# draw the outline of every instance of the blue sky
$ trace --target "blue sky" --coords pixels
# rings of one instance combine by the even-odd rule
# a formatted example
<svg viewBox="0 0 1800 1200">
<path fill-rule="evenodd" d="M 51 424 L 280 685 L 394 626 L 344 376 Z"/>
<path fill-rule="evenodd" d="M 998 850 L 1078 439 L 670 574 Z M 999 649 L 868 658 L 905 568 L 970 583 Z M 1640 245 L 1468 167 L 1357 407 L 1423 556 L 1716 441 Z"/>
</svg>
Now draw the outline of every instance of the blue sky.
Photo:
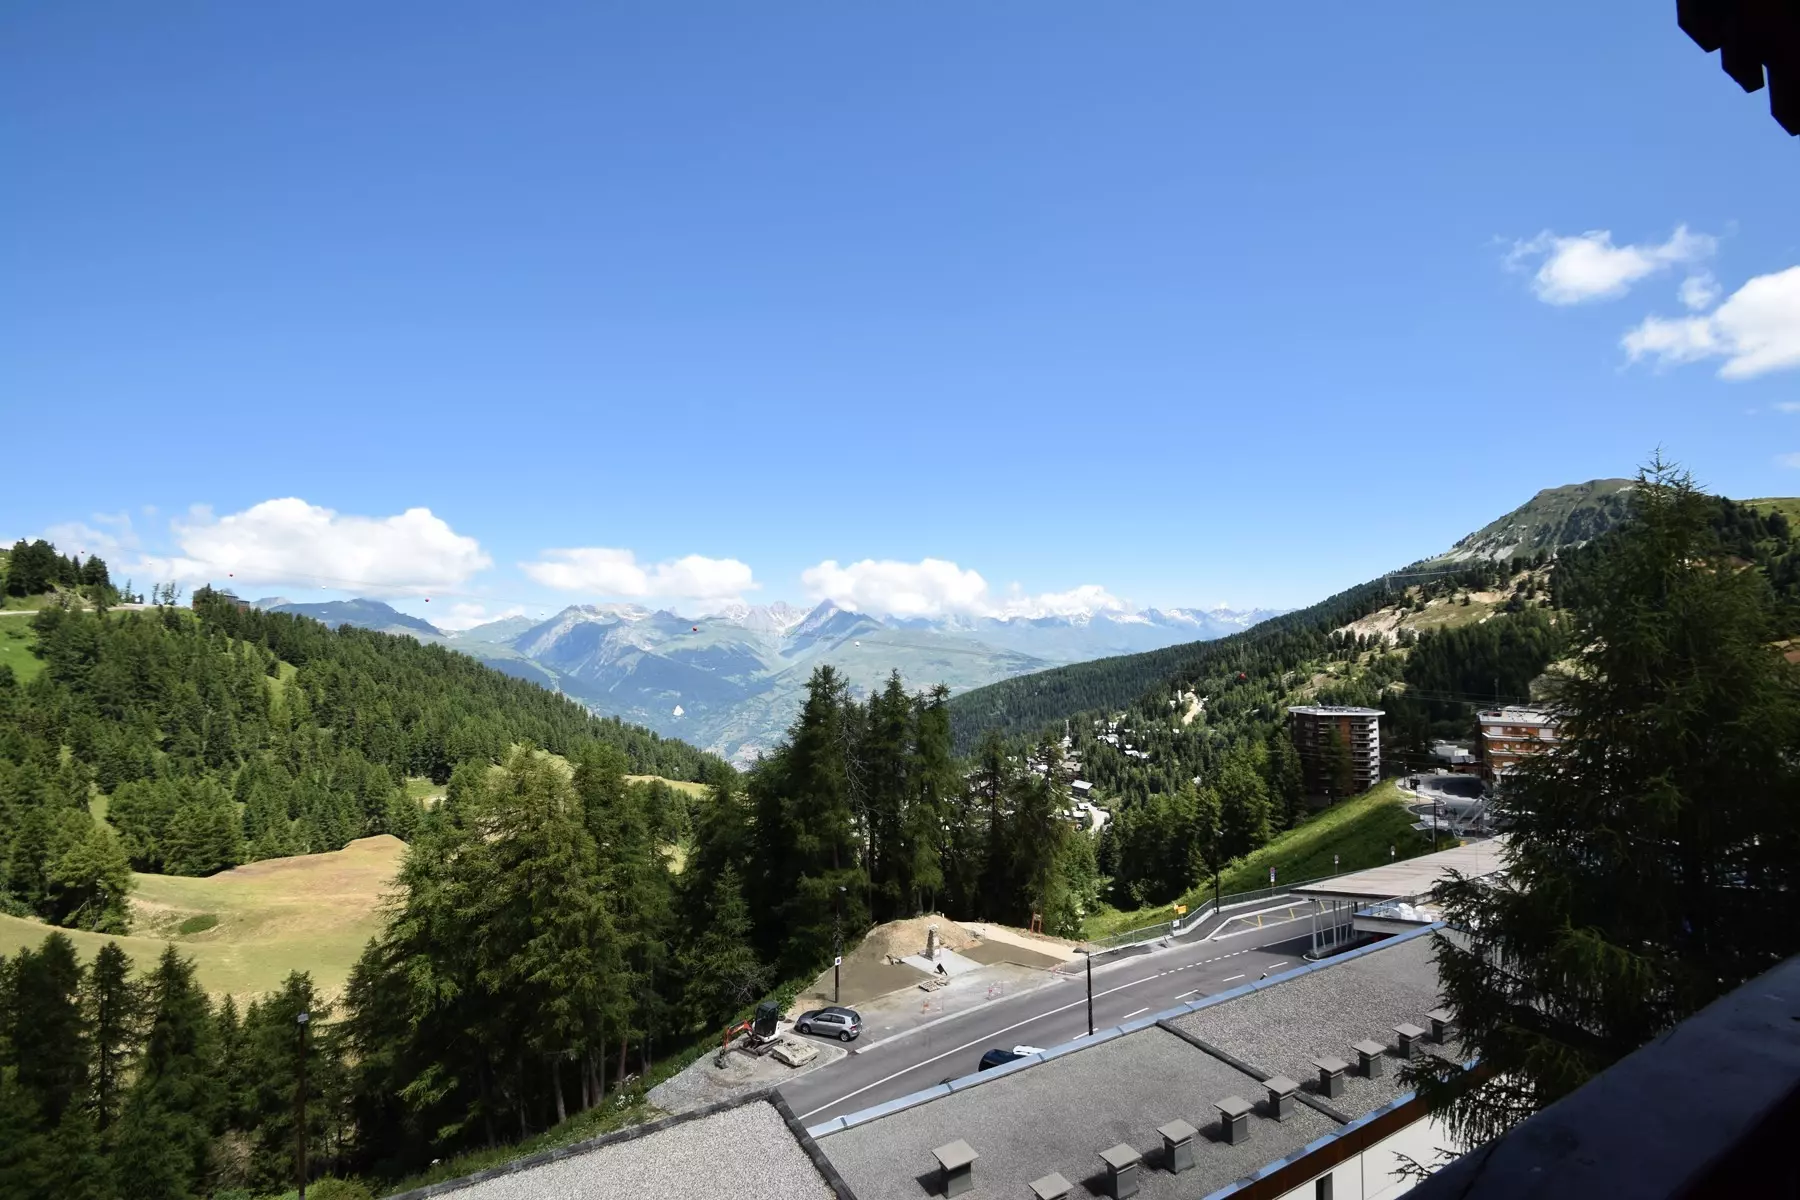
<svg viewBox="0 0 1800 1200">
<path fill-rule="evenodd" d="M 1266 6 L 1045 4 L 13 5 L 0 52 L 0 396 L 9 443 L 0 536 L 56 531 L 150 575 L 241 578 L 252 591 L 385 594 L 436 617 L 618 597 L 681 607 L 826 596 L 903 611 L 1072 605 L 1079 587 L 1141 605 L 1299 605 L 1441 548 L 1546 486 L 1631 472 L 1659 444 L 1714 488 L 1740 497 L 1800 493 L 1800 278 L 1800 147 L 1675 27 L 1672 5 L 1304 5 L 1273 21 Z"/>
</svg>

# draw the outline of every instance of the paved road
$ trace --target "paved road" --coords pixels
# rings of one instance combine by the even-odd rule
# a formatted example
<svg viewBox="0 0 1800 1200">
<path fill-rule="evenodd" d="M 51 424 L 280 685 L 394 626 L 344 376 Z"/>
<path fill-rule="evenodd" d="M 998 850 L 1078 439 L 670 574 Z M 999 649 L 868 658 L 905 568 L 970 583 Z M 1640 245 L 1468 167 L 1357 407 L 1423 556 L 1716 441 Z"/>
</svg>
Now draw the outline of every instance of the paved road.
<svg viewBox="0 0 1800 1200">
<path fill-rule="evenodd" d="M 867 1046 L 835 1063 L 798 1078 L 781 1089 L 784 1097 L 806 1124 L 813 1125 L 976 1071 L 980 1056 L 990 1048 L 1025 1044 L 1046 1048 L 1087 1035 L 1085 979 L 1077 973 L 1044 988 L 994 1002 L 930 1027 Z M 1212 941 L 1181 941 L 1170 947 L 1113 960 L 1096 959 L 1093 975 L 1095 1029 L 1103 1029 L 1198 997 L 1228 990 L 1263 974 L 1299 965 L 1309 944 L 1310 919 L 1302 917 Z"/>
</svg>

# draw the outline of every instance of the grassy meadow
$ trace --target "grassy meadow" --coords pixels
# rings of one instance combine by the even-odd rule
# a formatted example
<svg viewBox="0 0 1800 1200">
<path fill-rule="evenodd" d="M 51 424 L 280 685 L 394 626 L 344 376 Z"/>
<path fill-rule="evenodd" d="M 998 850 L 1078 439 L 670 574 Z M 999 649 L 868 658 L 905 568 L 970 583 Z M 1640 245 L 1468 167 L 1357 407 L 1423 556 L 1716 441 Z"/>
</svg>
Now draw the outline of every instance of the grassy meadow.
<svg viewBox="0 0 1800 1200">
<path fill-rule="evenodd" d="M 66 930 L 85 960 L 107 941 L 118 941 L 140 971 L 148 969 L 171 941 L 196 961 L 200 983 L 214 995 L 230 993 L 241 1001 L 275 989 L 291 970 L 307 969 L 325 993 L 339 992 L 365 943 L 380 930 L 380 903 L 399 865 L 405 844 L 386 835 L 353 841 L 341 851 L 258 862 L 205 878 L 136 874 L 133 898 L 133 931 L 124 938 Z M 52 928 L 40 922 L 0 915 L 0 955 L 39 944 Z"/>
</svg>

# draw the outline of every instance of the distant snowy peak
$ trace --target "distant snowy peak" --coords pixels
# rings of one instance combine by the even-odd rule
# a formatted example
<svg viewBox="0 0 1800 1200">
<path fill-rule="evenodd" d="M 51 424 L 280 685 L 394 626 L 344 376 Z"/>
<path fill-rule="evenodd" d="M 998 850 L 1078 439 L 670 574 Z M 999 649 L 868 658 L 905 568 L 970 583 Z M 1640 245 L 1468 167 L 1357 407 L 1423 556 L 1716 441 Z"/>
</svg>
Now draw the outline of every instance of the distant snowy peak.
<svg viewBox="0 0 1800 1200">
<path fill-rule="evenodd" d="M 785 634 L 805 621 L 809 610 L 784 602 L 777 602 L 762 607 L 737 601 L 711 614 L 709 618 L 756 632 Z"/>
</svg>

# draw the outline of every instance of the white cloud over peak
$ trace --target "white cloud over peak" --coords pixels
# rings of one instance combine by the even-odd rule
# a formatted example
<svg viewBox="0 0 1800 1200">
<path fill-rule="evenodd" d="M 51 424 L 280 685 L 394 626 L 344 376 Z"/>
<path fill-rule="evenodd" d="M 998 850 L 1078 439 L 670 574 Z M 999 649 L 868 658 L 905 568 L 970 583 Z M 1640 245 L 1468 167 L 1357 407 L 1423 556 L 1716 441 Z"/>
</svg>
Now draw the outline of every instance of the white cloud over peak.
<svg viewBox="0 0 1800 1200">
<path fill-rule="evenodd" d="M 1679 364 L 1713 358 L 1725 359 L 1717 374 L 1724 379 L 1747 379 L 1773 371 L 1800 367 L 1800 265 L 1775 273 L 1752 278 L 1709 313 L 1677 318 L 1650 316 L 1623 336 L 1622 344 L 1632 362 L 1652 358 L 1660 365 Z"/>
<path fill-rule="evenodd" d="M 550 549 L 542 552 L 539 561 L 519 564 L 532 580 L 556 590 L 638 599 L 679 599 L 704 603 L 734 600 L 758 586 L 748 565 L 736 559 L 717 559 L 694 555 L 652 564 L 640 564 L 632 550 L 596 547 Z"/>
<path fill-rule="evenodd" d="M 449 606 L 446 612 L 433 612 L 425 615 L 437 628 L 449 631 L 459 631 L 511 617 L 525 615 L 526 609 L 521 605 L 512 605 L 497 611 L 489 611 L 484 604 L 476 602 L 458 602 Z"/>
<path fill-rule="evenodd" d="M 84 558 L 97 554 L 109 562 L 109 567 L 119 566 L 120 556 L 138 549 L 140 544 L 128 512 L 115 514 L 91 513 L 92 525 L 79 521 L 61 523 L 46 530 L 43 536 L 64 553 L 74 553 Z"/>
<path fill-rule="evenodd" d="M 1596 230 L 1568 237 L 1545 231 L 1531 239 L 1515 242 L 1505 259 L 1509 269 L 1524 270 L 1537 263 L 1531 286 L 1540 300 L 1555 305 L 1569 305 L 1624 295 L 1635 282 L 1670 266 L 1697 263 L 1711 256 L 1718 242 L 1712 236 L 1693 232 L 1681 224 L 1665 243 L 1614 245 L 1610 230 Z"/>
<path fill-rule="evenodd" d="M 1016 590 L 997 599 L 980 573 L 947 560 L 928 558 L 915 562 L 888 560 L 863 560 L 846 565 L 828 559 L 802 572 L 802 582 L 813 601 L 829 600 L 840 607 L 882 616 L 907 617 L 937 617 L 949 615 L 1004 617 L 1070 616 L 1105 611 L 1130 611 L 1130 606 L 1098 585 L 1084 585 L 1065 592 L 1030 596 Z"/>
<path fill-rule="evenodd" d="M 492 563 L 475 538 L 460 535 L 427 508 L 412 508 L 394 516 L 374 517 L 344 514 L 291 497 L 264 501 L 238 513 L 218 516 L 201 506 L 171 526 L 179 554 L 147 557 L 130 566 L 149 579 L 190 583 L 209 581 L 241 590 L 248 586 L 310 585 L 374 596 L 422 595 L 460 584 Z"/>
<path fill-rule="evenodd" d="M 1800 469 L 1800 453 L 1789 453 L 1776 456 L 1776 460 L 1779 465 L 1791 468 Z"/>
</svg>

